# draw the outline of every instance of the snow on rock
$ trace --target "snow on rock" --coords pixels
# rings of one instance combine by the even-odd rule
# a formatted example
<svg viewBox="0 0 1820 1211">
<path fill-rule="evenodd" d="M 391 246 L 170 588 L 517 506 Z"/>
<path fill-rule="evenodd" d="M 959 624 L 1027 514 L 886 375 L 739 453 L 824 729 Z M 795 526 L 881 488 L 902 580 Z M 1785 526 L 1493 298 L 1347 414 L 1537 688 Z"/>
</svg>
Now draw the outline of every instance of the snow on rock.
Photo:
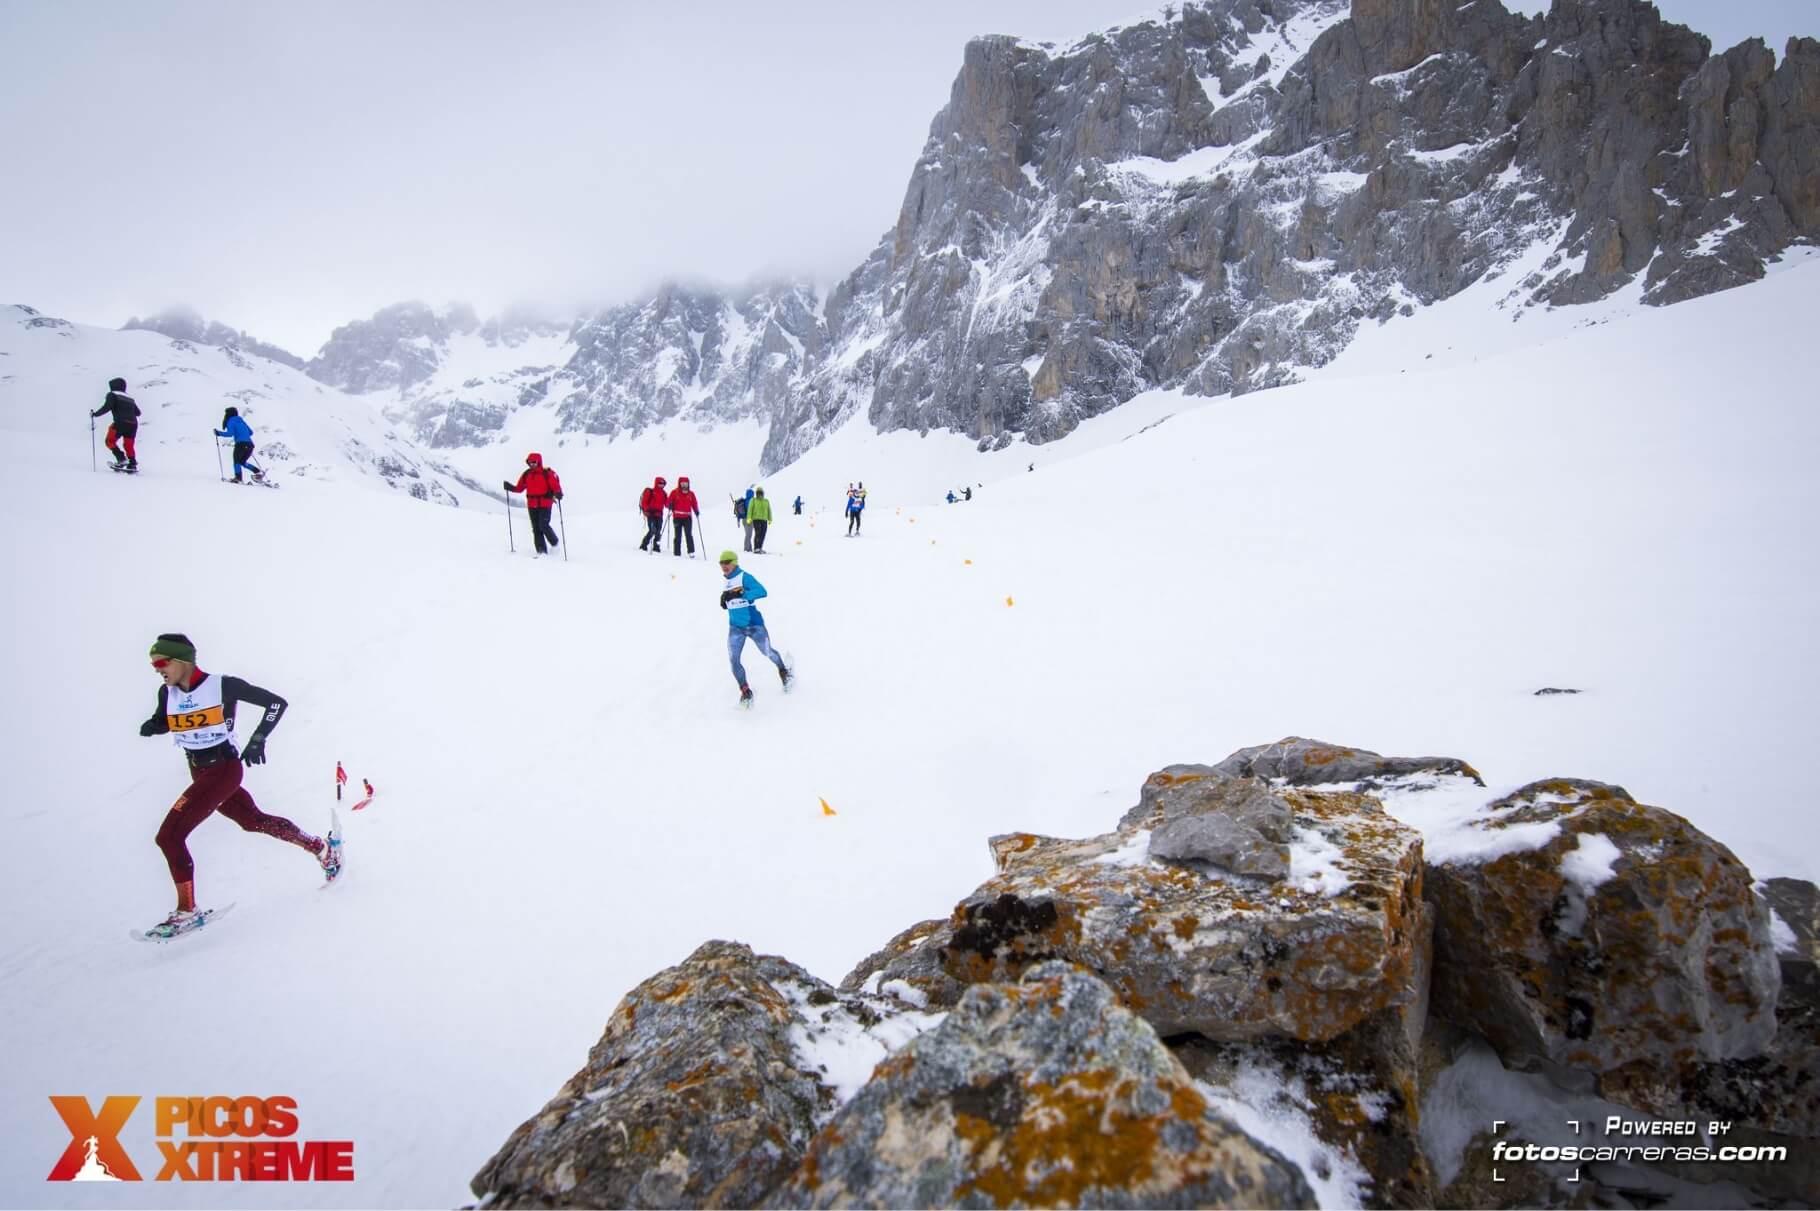
<svg viewBox="0 0 1820 1211">
<path fill-rule="evenodd" d="M 957 905 L 940 951 L 947 974 L 968 983 L 1012 980 L 1033 963 L 1056 956 L 1088 965 L 1116 988 L 1122 999 L 1166 1035 L 1192 1030 L 1220 1040 L 1280 1035 L 1301 1039 L 1330 1039 L 1382 1009 L 1416 1000 L 1415 973 L 1426 965 L 1426 910 L 1420 898 L 1420 839 L 1361 793 L 1313 794 L 1297 789 L 1266 791 L 1257 781 L 1204 774 L 1211 767 L 1173 766 L 1147 778 L 1139 808 L 1114 832 L 1074 842 L 1017 832 L 992 838 L 1000 872 Z M 1165 824 L 1166 812 L 1188 819 L 1191 807 L 1226 801 L 1223 783 L 1249 782 L 1238 794 L 1276 798 L 1303 848 L 1303 879 L 1240 874 L 1197 859 L 1164 861 L 1155 856 L 1153 833 L 1146 862 L 1131 861 L 1136 834 Z"/>
<path fill-rule="evenodd" d="M 814 1131 L 864 1084 L 877 1060 L 942 1020 L 879 1000 L 840 994 L 793 964 L 734 943 L 708 942 L 682 963 L 645 980 L 619 1003 L 586 1063 L 539 1113 L 519 1127 L 473 1179 L 472 1189 L 491 1206 L 562 1205 L 614 1206 L 757 1205 L 800 1161 Z"/>
<path fill-rule="evenodd" d="M 876 1075 L 816 1136 L 799 1168 L 772 1198 L 773 1206 L 1315 1206 L 1309 1189 L 1296 1167 L 1225 1118 L 1142 1018 L 1126 1009 L 1105 982 L 1060 962 L 1030 970 L 1022 983 L 972 988 L 939 1026 L 915 1039 L 879 1067 Z"/>
<path fill-rule="evenodd" d="M 1515 828 L 1552 825 L 1556 834 L 1487 859 L 1483 853 L 1428 863 L 1427 892 L 1436 912 L 1434 1002 L 1437 1013 L 1483 1034 L 1507 1057 L 1534 1057 L 1610 1077 L 1607 1096 L 1627 1100 L 1610 1086 L 1621 1085 L 1642 1109 L 1655 1109 L 1643 1073 L 1676 1079 L 1695 1061 L 1760 1056 L 1774 1035 L 1778 979 L 1766 908 L 1752 891 L 1750 874 L 1729 851 L 1673 813 L 1636 803 L 1622 788 L 1573 778 L 1534 782 L 1491 803 L 1468 831 L 1494 836 Z"/>
</svg>

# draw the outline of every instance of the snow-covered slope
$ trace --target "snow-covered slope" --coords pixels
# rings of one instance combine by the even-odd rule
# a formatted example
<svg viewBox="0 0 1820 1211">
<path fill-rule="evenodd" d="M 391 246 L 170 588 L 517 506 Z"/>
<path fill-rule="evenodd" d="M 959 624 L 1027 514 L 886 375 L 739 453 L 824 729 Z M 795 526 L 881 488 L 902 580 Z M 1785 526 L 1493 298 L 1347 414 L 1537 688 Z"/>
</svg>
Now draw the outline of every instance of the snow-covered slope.
<svg viewBox="0 0 1820 1211">
<path fill-rule="evenodd" d="M 76 324 L 17 305 L 0 307 L 0 423 L 36 457 L 89 461 L 86 414 L 102 403 L 110 378 L 123 377 L 142 412 L 136 447 L 146 474 L 216 480 L 221 468 L 210 449 L 226 406 L 235 405 L 254 428 L 258 462 L 283 486 L 345 482 L 392 488 L 417 499 L 455 505 L 481 499 L 363 402 L 314 381 L 298 370 L 233 348 L 197 344 L 146 330 L 116 331 Z M 95 461 L 106 462 L 109 456 L 101 446 L 108 422 L 106 415 L 95 421 Z"/>
<path fill-rule="evenodd" d="M 472 1172 L 576 1067 L 622 992 L 709 937 L 734 937 L 835 978 L 909 922 L 944 914 L 992 869 L 984 838 L 1013 828 L 1080 836 L 1111 827 L 1151 770 L 1295 733 L 1393 752 L 1465 757 L 1498 786 L 1556 774 L 1600 778 L 1690 817 L 1763 875 L 1820 876 L 1799 787 L 1813 726 L 1820 434 L 1805 353 L 1820 296 L 1820 265 L 1805 264 L 1743 289 L 1623 317 L 1475 362 L 1384 363 L 1233 401 L 1152 393 L 1043 450 L 1035 472 L 950 434 L 837 435 L 766 485 L 781 502 L 800 491 L 822 512 L 780 519 L 757 573 L 772 634 L 799 662 L 801 689 L 788 698 L 749 649 L 757 709 L 736 712 L 712 565 L 637 554 L 631 483 L 570 463 L 567 563 L 514 556 L 498 511 L 436 509 L 338 481 L 286 492 L 223 491 L 196 450 L 168 444 L 137 480 L 90 473 L 78 421 L 53 426 L 12 396 L 0 416 L 7 624 L 27 663 L 5 705 L 13 922 L 0 951 L 10 1061 L 0 1071 L 0 1203 L 86 1207 L 92 1195 L 42 1178 L 68 1140 L 46 1095 L 250 1093 L 296 1096 L 306 1138 L 354 1140 L 357 1181 L 341 1185 L 146 1185 L 118 1206 L 459 1205 Z M 185 779 L 169 743 L 135 735 L 156 697 L 145 647 L 170 628 L 197 639 L 204 666 L 284 693 L 292 707 L 247 783 L 264 808 L 324 827 L 335 760 L 381 789 L 372 809 L 349 816 L 347 882 L 321 894 L 315 865 L 296 851 L 212 819 L 192 836 L 201 899 L 239 905 L 219 927 L 167 949 L 132 944 L 124 932 L 169 908 L 169 879 L 151 837 Z M 872 490 L 864 538 L 842 538 L 836 496 L 854 478 Z M 144 1110 L 122 1139 L 143 1165 L 157 1156 Z M 937 503 L 947 485 L 984 481 L 969 505 Z M 711 457 L 673 436 L 676 471 Z"/>
</svg>

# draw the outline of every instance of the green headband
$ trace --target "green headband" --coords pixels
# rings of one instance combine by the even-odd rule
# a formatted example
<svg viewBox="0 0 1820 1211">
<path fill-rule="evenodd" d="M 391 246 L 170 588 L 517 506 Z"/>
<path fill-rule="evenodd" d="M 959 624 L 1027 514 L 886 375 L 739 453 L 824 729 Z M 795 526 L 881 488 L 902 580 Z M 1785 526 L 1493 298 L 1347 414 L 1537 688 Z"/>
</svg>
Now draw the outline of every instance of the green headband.
<svg viewBox="0 0 1820 1211">
<path fill-rule="evenodd" d="M 171 658 L 194 664 L 196 660 L 196 650 L 192 644 L 173 639 L 159 639 L 153 643 L 150 649 L 150 655 Z"/>
</svg>

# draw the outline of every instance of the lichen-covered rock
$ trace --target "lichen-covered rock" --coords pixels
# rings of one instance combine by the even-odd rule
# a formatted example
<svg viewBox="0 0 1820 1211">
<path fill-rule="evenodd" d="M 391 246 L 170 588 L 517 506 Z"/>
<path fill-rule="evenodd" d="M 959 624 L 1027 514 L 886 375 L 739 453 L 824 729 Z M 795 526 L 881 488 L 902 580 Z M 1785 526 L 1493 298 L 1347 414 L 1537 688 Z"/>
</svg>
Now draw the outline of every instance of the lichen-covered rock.
<svg viewBox="0 0 1820 1211">
<path fill-rule="evenodd" d="M 709 941 L 682 963 L 647 979 L 622 1000 L 585 1065 L 538 1114 L 520 1126 L 470 1183 L 489 1207 L 747 1207 L 760 1203 L 797 1165 L 816 1129 L 838 1106 L 840 1078 L 818 1067 L 812 1049 L 833 1022 L 879 1025 L 881 1004 L 842 996 L 792 963 L 733 943 Z"/>
<path fill-rule="evenodd" d="M 1414 774 L 1459 775 L 1484 785 L 1478 773 L 1467 763 L 1456 758 L 1434 757 L 1396 758 L 1365 750 L 1297 737 L 1287 737 L 1277 742 L 1238 750 L 1212 769 L 1227 775 L 1282 780 L 1293 786 L 1314 786 L 1338 783 L 1358 783 L 1363 790 L 1390 779 L 1404 778 Z"/>
<path fill-rule="evenodd" d="M 942 955 L 947 974 L 969 984 L 1013 981 L 1032 965 L 1059 957 L 1092 970 L 1163 1035 L 1191 1032 L 1228 1040 L 1277 1035 L 1307 1040 L 1331 1039 L 1387 1007 L 1411 1003 L 1428 936 L 1423 894 L 1420 836 L 1383 812 L 1376 800 L 1357 792 L 1317 793 L 1292 789 L 1281 792 L 1295 815 L 1290 877 L 1276 882 L 1230 874 L 1208 866 L 1155 860 L 1147 855 L 1151 830 L 1136 823 L 1088 840 L 1066 841 L 1020 833 L 993 839 L 1000 872 L 956 907 Z"/>
<path fill-rule="evenodd" d="M 887 995 L 929 1009 L 949 1009 L 956 1003 L 968 987 L 943 970 L 941 949 L 953 935 L 949 922 L 940 918 L 918 923 L 895 936 L 882 948 L 861 961 L 838 985 L 843 992 Z"/>
<path fill-rule="evenodd" d="M 1812 882 L 1790 878 L 1778 877 L 1765 880 L 1759 889 L 1787 932 L 1779 938 L 1774 938 L 1785 992 L 1799 988 L 1805 997 L 1820 1003 L 1820 889 Z"/>
<path fill-rule="evenodd" d="M 1429 865 L 1428 895 L 1437 912 L 1434 1012 L 1484 1035 L 1509 1063 L 1537 1059 L 1598 1074 L 1603 1095 L 1650 1112 L 1673 1113 L 1681 1109 L 1680 1082 L 1704 1063 L 1763 1056 L 1776 1031 L 1775 1008 L 1780 982 L 1765 909 L 1753 893 L 1750 874 L 1731 852 L 1673 813 L 1637 803 L 1620 788 L 1580 780 L 1556 779 L 1531 784 L 1489 805 L 1475 827 L 1489 839 L 1518 828 L 1531 834 L 1517 849 L 1487 861 L 1458 860 Z"/>
<path fill-rule="evenodd" d="M 1119 1006 L 1111 988 L 1086 973 L 1054 963 L 1032 971 L 1024 984 L 971 988 L 944 1023 L 897 1052 L 815 1138 L 799 1168 L 768 1202 L 771 1207 L 1207 1207 L 1313 1207 L 1309 1189 L 1295 1168 L 1219 1116 L 1147 1024 Z"/>
<path fill-rule="evenodd" d="M 1420 1141 L 1420 1046 L 1403 1009 L 1388 1009 L 1328 1043 L 1303 1043 L 1280 1038 L 1221 1044 L 1198 1036 L 1170 1040 L 1171 1049 L 1198 1080 L 1262 1116 L 1313 1136 L 1323 1147 L 1303 1170 L 1326 1170 L 1325 1181 L 1343 1177 L 1350 1167 L 1363 1177 L 1324 1204 L 1370 1207 L 1435 1207 L 1433 1171 Z"/>
<path fill-rule="evenodd" d="M 1162 860 L 1207 862 L 1230 872 L 1275 880 L 1289 876 L 1293 813 L 1288 804 L 1259 779 L 1216 774 L 1179 774 L 1167 793 L 1160 796 L 1165 818 L 1150 835 L 1149 854 Z"/>
</svg>

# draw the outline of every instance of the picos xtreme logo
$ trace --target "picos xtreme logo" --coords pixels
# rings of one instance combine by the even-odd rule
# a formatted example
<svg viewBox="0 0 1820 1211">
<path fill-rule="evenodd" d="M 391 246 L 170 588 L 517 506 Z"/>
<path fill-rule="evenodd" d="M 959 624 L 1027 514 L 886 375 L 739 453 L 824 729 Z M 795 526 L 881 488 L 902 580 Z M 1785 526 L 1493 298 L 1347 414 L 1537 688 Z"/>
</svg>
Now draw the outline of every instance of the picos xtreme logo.
<svg viewBox="0 0 1820 1211">
<path fill-rule="evenodd" d="M 159 1163 L 153 1181 L 353 1181 L 353 1141 L 295 1140 L 300 1125 L 297 1100 L 289 1097 L 159 1097 L 153 1101 Z M 98 1110 L 83 1096 L 50 1096 L 50 1100 L 72 1137 L 47 1179 L 53 1181 L 142 1181 L 142 1173 L 119 1139 L 143 1098 L 136 1096 L 106 1096 Z"/>
</svg>

